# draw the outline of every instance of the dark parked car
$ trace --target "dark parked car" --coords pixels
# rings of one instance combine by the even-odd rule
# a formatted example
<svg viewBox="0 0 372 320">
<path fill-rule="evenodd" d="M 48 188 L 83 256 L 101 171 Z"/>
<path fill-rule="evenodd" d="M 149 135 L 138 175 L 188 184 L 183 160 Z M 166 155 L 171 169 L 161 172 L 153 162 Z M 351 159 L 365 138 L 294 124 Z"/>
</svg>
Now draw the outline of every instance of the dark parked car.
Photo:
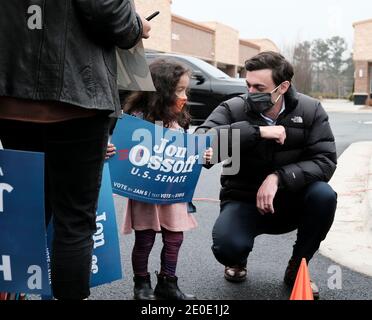
<svg viewBox="0 0 372 320">
<path fill-rule="evenodd" d="M 164 58 L 176 60 L 181 62 L 189 68 L 192 72 L 192 77 L 190 82 L 190 86 L 188 107 L 194 124 L 202 123 L 219 104 L 235 96 L 247 93 L 247 88 L 245 80 L 232 78 L 217 68 L 200 59 L 189 56 L 171 54 L 151 53 L 146 53 L 146 58 L 149 64 L 157 58 Z M 130 92 L 124 91 L 120 91 L 120 95 L 121 101 L 124 101 L 126 97 Z"/>
<path fill-rule="evenodd" d="M 194 57 L 182 55 L 153 53 L 146 53 L 146 58 L 150 64 L 155 58 L 164 58 L 178 60 L 187 66 L 192 72 L 192 77 L 190 83 L 190 87 L 188 107 L 194 123 L 202 123 L 220 103 L 229 99 L 235 96 L 247 93 L 247 88 L 245 80 L 232 78 L 217 68 L 202 60 Z"/>
</svg>

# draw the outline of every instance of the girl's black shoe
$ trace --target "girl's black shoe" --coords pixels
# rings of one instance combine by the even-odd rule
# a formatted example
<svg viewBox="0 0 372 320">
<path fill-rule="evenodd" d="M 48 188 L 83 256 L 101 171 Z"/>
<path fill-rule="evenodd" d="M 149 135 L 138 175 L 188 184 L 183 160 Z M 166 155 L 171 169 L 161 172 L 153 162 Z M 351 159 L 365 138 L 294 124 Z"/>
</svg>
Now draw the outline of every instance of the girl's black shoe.
<svg viewBox="0 0 372 320">
<path fill-rule="evenodd" d="M 172 276 L 174 277 L 158 274 L 157 273 L 158 282 L 155 288 L 154 293 L 157 299 L 166 300 L 196 300 L 196 297 L 193 295 L 183 293 L 179 288 L 177 283 L 178 279 L 176 276 Z"/>
<path fill-rule="evenodd" d="M 150 274 L 146 275 L 148 276 L 134 276 L 133 280 L 135 285 L 134 286 L 134 299 L 137 300 L 155 300 L 155 297 L 154 292 L 151 286 L 151 283 Z"/>
</svg>

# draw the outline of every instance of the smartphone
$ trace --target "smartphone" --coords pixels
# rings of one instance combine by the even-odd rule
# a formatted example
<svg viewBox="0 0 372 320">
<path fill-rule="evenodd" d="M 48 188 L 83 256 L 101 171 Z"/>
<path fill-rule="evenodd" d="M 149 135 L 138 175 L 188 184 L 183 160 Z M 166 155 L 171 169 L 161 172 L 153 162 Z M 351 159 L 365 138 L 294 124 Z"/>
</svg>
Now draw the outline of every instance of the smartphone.
<svg viewBox="0 0 372 320">
<path fill-rule="evenodd" d="M 146 18 L 147 21 L 149 21 L 156 17 L 156 16 L 161 12 L 157 11 L 155 12 L 149 16 L 147 17 Z"/>
</svg>

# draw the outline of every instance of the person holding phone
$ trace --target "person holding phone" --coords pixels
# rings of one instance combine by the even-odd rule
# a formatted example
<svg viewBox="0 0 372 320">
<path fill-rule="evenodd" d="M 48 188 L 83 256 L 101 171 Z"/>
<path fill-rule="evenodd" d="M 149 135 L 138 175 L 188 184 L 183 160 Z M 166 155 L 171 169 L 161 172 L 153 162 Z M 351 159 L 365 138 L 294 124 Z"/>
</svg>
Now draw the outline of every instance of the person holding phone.
<svg viewBox="0 0 372 320">
<path fill-rule="evenodd" d="M 148 21 L 135 12 L 129 0 L 70 0 L 46 1 L 19 0 L 2 2 L 2 18 L 0 22 L 0 42 L 2 46 L 0 53 L 0 138 L 5 149 L 10 149 L 41 152 L 45 153 L 45 192 L 47 221 L 53 213 L 54 235 L 51 256 L 51 278 L 53 295 L 58 300 L 85 299 L 90 295 L 90 280 L 93 243 L 92 237 L 96 230 L 96 208 L 109 132 L 109 114 L 120 113 L 120 107 L 117 84 L 116 59 L 116 47 L 127 49 L 134 47 L 142 38 L 148 38 L 151 27 Z"/>
</svg>

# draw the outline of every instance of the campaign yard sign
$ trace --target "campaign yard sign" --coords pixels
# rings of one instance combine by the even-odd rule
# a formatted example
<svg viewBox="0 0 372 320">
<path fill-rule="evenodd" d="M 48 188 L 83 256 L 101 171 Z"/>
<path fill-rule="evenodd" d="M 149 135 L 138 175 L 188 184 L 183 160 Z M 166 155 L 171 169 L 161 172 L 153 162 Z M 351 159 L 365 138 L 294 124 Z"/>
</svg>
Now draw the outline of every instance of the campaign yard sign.
<svg viewBox="0 0 372 320">
<path fill-rule="evenodd" d="M 93 237 L 94 243 L 94 247 L 92 259 L 92 268 L 91 287 L 93 287 L 119 280 L 122 278 L 122 274 L 120 253 L 118 233 L 114 204 L 112 193 L 111 181 L 109 167 L 108 163 L 105 163 L 103 171 L 103 178 L 98 203 L 96 223 L 97 230 Z"/>
<path fill-rule="evenodd" d="M 192 135 L 183 133 L 177 130 L 164 128 L 163 126 L 154 124 L 129 115 L 124 115 L 122 119 L 118 121 L 111 141 L 117 147 L 117 154 L 109 160 L 113 192 L 128 198 L 144 202 L 156 204 L 169 204 L 191 201 L 202 169 L 204 151 L 211 145 L 211 136 L 205 135 Z"/>
<path fill-rule="evenodd" d="M 0 292 L 7 292 L 39 294 L 51 294 L 50 283 L 47 259 L 47 254 L 45 230 L 44 203 L 44 154 L 39 153 L 5 150 L 0 150 Z"/>
</svg>

